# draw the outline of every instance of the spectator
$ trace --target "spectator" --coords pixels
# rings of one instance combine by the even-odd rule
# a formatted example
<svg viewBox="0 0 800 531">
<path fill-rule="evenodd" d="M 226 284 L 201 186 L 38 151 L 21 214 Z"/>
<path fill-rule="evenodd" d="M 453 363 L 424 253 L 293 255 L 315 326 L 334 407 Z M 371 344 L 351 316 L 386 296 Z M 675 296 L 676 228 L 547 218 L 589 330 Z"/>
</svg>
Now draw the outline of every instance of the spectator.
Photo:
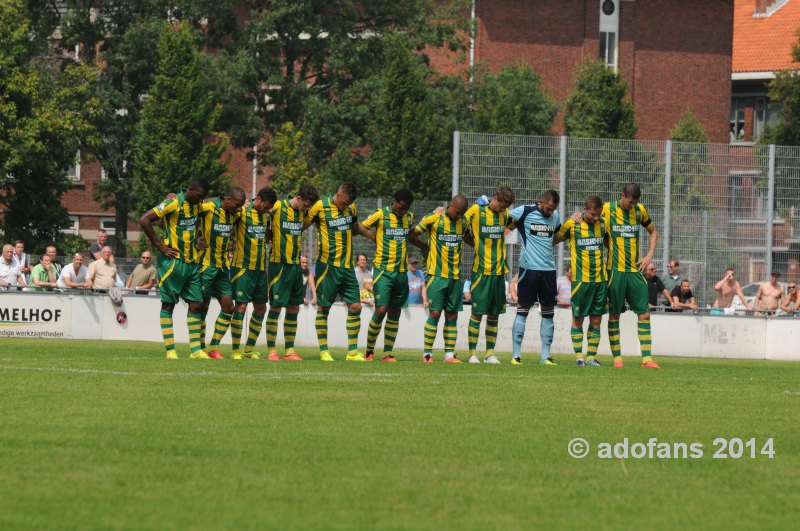
<svg viewBox="0 0 800 531">
<path fill-rule="evenodd" d="M 785 303 L 781 306 L 781 310 L 789 314 L 793 314 L 797 312 L 800 304 L 800 293 L 797 288 L 797 281 L 789 281 L 788 288 L 788 294 L 785 299 Z"/>
<path fill-rule="evenodd" d="M 312 304 L 311 305 L 316 307 L 316 286 L 313 272 L 310 268 L 307 256 L 303 255 L 301 258 L 301 268 L 303 279 L 304 305 Z"/>
<path fill-rule="evenodd" d="M 779 272 L 773 271 L 770 277 L 770 281 L 762 284 L 759 288 L 754 301 L 754 310 L 757 312 L 767 312 L 771 314 L 780 308 L 785 302 L 785 292 L 782 286 L 778 281 L 780 277 Z"/>
<path fill-rule="evenodd" d="M 678 310 L 697 310 L 697 307 L 693 293 L 690 288 L 690 281 L 687 279 L 683 279 L 680 285 L 674 287 L 671 293 L 671 297 L 673 302 L 673 307 Z"/>
<path fill-rule="evenodd" d="M 60 274 L 63 268 L 63 264 L 58 260 L 57 251 L 55 244 L 51 244 L 46 247 L 46 254 L 51 257 L 51 262 L 55 268 L 58 276 Z"/>
<path fill-rule="evenodd" d="M 32 267 L 30 266 L 29 255 L 25 251 L 25 243 L 21 240 L 16 240 L 14 250 L 14 256 L 16 259 L 19 269 L 25 280 L 25 284 L 28 284 L 28 274 L 32 271 Z"/>
<path fill-rule="evenodd" d="M 366 277 L 373 278 L 373 273 L 368 267 L 368 258 L 365 254 L 361 253 L 356 256 L 357 258 L 356 267 L 354 268 L 357 280 L 359 285 L 359 289 L 363 289 L 363 282 Z"/>
<path fill-rule="evenodd" d="M 157 280 L 156 268 L 152 263 L 152 256 L 150 251 L 144 250 L 140 257 L 141 263 L 137 265 L 127 279 L 126 288 L 135 288 L 137 294 L 146 294 L 155 284 Z"/>
<path fill-rule="evenodd" d="M 734 295 L 738 296 L 740 300 L 748 312 L 752 310 L 742 290 L 740 284 L 735 279 L 735 272 L 733 267 L 727 267 L 725 277 L 716 283 L 714 287 L 717 294 L 713 307 L 723 309 L 732 308 Z"/>
<path fill-rule="evenodd" d="M 424 274 L 418 269 L 419 265 L 419 259 L 413 256 L 409 261 L 409 268 L 407 272 L 409 287 L 408 305 L 422 304 L 427 308 L 428 302 Z"/>
<path fill-rule="evenodd" d="M 373 281 L 371 277 L 365 277 L 363 280 L 363 287 L 360 292 L 361 303 L 370 307 L 374 307 L 374 302 Z"/>
<path fill-rule="evenodd" d="M 508 283 L 507 294 L 507 302 L 510 304 L 518 304 L 518 283 L 519 281 L 517 273 L 512 278 L 510 283 Z"/>
<path fill-rule="evenodd" d="M 62 288 L 83 288 L 88 289 L 92 287 L 91 282 L 87 280 L 88 268 L 83 264 L 85 256 L 81 253 L 76 253 L 73 257 L 73 263 L 63 268 L 57 282 L 57 287 Z"/>
<path fill-rule="evenodd" d="M 645 269 L 645 277 L 647 281 L 648 289 L 649 305 L 650 309 L 656 308 L 659 294 L 663 296 L 669 301 L 672 301 L 672 298 L 659 277 L 655 273 L 656 269 L 654 263 L 649 263 Z M 669 305 L 675 310 L 674 302 Z"/>
<path fill-rule="evenodd" d="M 571 264 L 568 264 L 565 269 L 563 276 L 557 278 L 556 287 L 557 287 L 556 302 L 557 306 L 561 308 L 571 308 L 572 274 Z"/>
<path fill-rule="evenodd" d="M 117 277 L 117 271 L 113 259 L 111 248 L 107 246 L 103 246 L 101 253 L 100 258 L 91 263 L 88 269 L 87 279 L 92 282 L 93 289 L 108 289 L 115 286 Z"/>
<path fill-rule="evenodd" d="M 31 273 L 31 278 L 32 282 L 35 287 L 31 286 L 30 289 L 34 291 L 46 291 L 51 290 L 57 286 L 58 275 L 48 254 L 45 254 L 40 257 L 40 263 L 35 266 Z"/>
<path fill-rule="evenodd" d="M 465 280 L 463 287 L 463 300 L 464 304 L 471 304 L 472 299 L 471 296 L 471 280 Z"/>
<path fill-rule="evenodd" d="M 680 272 L 680 264 L 678 260 L 673 259 L 668 261 L 667 268 L 668 272 L 663 282 L 668 292 L 672 294 L 674 288 L 680 286 L 685 277 Z M 664 301 L 665 306 L 670 304 L 671 298 Z"/>
<path fill-rule="evenodd" d="M 102 249 L 106 246 L 107 236 L 107 232 L 103 229 L 99 229 L 98 234 L 97 241 L 92 244 L 89 249 L 89 256 L 93 262 L 95 260 L 100 260 L 102 257 Z M 112 253 L 110 260 L 110 263 L 114 264 L 114 258 Z"/>
<path fill-rule="evenodd" d="M 10 289 L 17 289 L 27 285 L 23 274 L 21 273 L 19 264 L 14 255 L 15 247 L 10 244 L 5 244 L 2 250 L 2 258 L 0 258 L 0 290 L 7 291 Z"/>
</svg>

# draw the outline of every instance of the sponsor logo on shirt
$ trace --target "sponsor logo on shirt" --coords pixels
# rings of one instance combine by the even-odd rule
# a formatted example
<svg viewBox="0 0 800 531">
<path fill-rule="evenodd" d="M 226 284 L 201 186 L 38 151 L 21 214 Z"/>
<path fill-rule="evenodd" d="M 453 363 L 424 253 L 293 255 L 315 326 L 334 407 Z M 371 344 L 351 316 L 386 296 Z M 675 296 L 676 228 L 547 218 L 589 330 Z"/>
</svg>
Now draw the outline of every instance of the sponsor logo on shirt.
<svg viewBox="0 0 800 531">
<path fill-rule="evenodd" d="M 345 231 L 349 230 L 352 222 L 352 216 L 346 216 L 339 218 L 331 219 L 327 220 L 328 228 L 332 230 Z"/>
<path fill-rule="evenodd" d="M 260 240 L 265 238 L 266 227 L 262 225 L 256 225 L 252 226 L 248 226 L 247 231 L 248 235 L 252 238 L 258 239 Z"/>
<path fill-rule="evenodd" d="M 410 230 L 410 228 L 388 228 L 384 229 L 384 236 L 396 240 L 402 240 L 406 239 Z"/>
<path fill-rule="evenodd" d="M 529 233 L 533 236 L 548 238 L 552 238 L 555 231 L 555 227 L 550 225 L 544 224 L 540 224 L 532 223 L 529 228 Z"/>
<path fill-rule="evenodd" d="M 302 234 L 303 224 L 302 222 L 282 221 L 281 226 L 282 231 L 289 233 L 294 236 L 298 236 Z"/>
<path fill-rule="evenodd" d="M 603 239 L 602 237 L 592 237 L 588 238 L 580 238 L 576 239 L 577 246 L 583 250 L 591 251 L 600 250 L 602 245 Z"/>
<path fill-rule="evenodd" d="M 630 238 L 634 238 L 638 236 L 638 232 L 639 230 L 638 226 L 630 225 L 612 225 L 612 231 L 613 235 L 617 237 Z"/>
<path fill-rule="evenodd" d="M 437 234 L 437 240 L 443 245 L 449 247 L 458 247 L 461 243 L 463 239 L 462 235 L 456 234 Z"/>
<path fill-rule="evenodd" d="M 500 239 L 504 236 L 505 227 L 501 225 L 495 226 L 481 226 L 481 237 L 489 239 Z"/>
<path fill-rule="evenodd" d="M 215 223 L 213 226 L 213 231 L 227 238 L 230 234 L 232 229 L 232 224 Z"/>
<path fill-rule="evenodd" d="M 183 230 L 190 231 L 195 229 L 196 222 L 198 218 L 194 217 L 192 218 L 180 219 L 178 222 L 178 226 Z"/>
</svg>

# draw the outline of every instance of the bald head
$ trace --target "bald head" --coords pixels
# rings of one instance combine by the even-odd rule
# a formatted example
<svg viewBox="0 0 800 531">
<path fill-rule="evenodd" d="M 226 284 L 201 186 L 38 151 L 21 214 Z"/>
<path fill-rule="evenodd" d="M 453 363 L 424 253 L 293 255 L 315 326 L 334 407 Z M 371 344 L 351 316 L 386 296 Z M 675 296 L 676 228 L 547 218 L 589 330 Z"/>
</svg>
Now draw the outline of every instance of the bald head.
<svg viewBox="0 0 800 531">
<path fill-rule="evenodd" d="M 456 221 L 462 217 L 466 212 L 468 208 L 468 202 L 466 197 L 462 194 L 458 194 L 452 198 L 451 202 L 446 212 L 447 215 L 451 220 Z"/>
</svg>

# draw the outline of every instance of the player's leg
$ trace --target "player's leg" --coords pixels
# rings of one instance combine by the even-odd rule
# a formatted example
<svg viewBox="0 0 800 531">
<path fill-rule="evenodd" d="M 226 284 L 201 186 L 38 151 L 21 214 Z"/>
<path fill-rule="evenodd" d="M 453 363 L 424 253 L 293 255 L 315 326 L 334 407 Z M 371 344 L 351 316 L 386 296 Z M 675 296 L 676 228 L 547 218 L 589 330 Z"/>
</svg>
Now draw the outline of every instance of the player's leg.
<svg viewBox="0 0 800 531">
<path fill-rule="evenodd" d="M 447 279 L 435 276 L 431 276 L 426 283 L 426 288 L 429 304 L 429 314 L 423 328 L 423 355 L 422 362 L 433 362 L 433 347 L 438 331 L 438 325 L 447 293 L 448 283 Z"/>
<path fill-rule="evenodd" d="M 595 366 L 600 364 L 595 358 L 599 346 L 601 335 L 600 326 L 601 328 L 602 315 L 608 313 L 608 307 L 607 286 L 604 282 L 588 283 L 588 285 L 586 297 L 581 298 L 582 304 L 588 309 L 588 313 L 590 317 L 589 327 L 587 333 L 587 365 Z"/>
<path fill-rule="evenodd" d="M 627 300 L 632 311 L 637 314 L 637 334 L 640 345 L 642 360 L 642 367 L 647 368 L 661 368 L 651 357 L 652 338 L 647 284 L 644 276 L 640 273 L 629 273 L 627 296 Z"/>
<path fill-rule="evenodd" d="M 534 287 L 534 276 L 533 272 L 520 268 L 518 276 L 518 302 L 516 316 L 512 326 L 512 364 L 522 364 L 521 347 L 524 339 L 526 324 L 530 309 L 536 300 L 536 295 Z"/>
<path fill-rule="evenodd" d="M 175 349 L 173 313 L 175 304 L 179 301 L 180 291 L 176 289 L 176 285 L 173 280 L 173 274 L 177 275 L 174 270 L 175 260 L 164 256 L 160 256 L 157 265 L 161 302 L 161 308 L 159 318 L 167 359 L 178 359 L 178 355 Z"/>
<path fill-rule="evenodd" d="M 234 309 L 233 294 L 233 290 L 230 280 L 228 268 L 221 268 L 216 270 L 215 277 L 212 284 L 211 295 L 215 296 L 220 306 L 220 311 L 215 321 L 214 328 L 211 340 L 209 344 L 209 356 L 215 359 L 222 359 L 222 355 L 219 350 L 220 343 L 230 325 Z"/>
<path fill-rule="evenodd" d="M 391 362 L 396 360 L 392 353 L 397 336 L 399 332 L 399 321 L 401 310 L 408 305 L 409 287 L 406 273 L 394 272 L 391 275 L 391 287 L 388 311 L 384 328 L 384 356 L 381 360 Z"/>
<path fill-rule="evenodd" d="M 600 364 L 596 359 L 597 350 L 599 346 L 601 336 L 600 327 L 602 319 L 602 315 L 590 315 L 589 326 L 587 333 L 587 353 L 586 362 L 588 366 L 597 366 Z"/>
<path fill-rule="evenodd" d="M 445 312 L 445 322 L 443 328 L 444 344 L 445 352 L 444 361 L 448 363 L 457 363 L 461 361 L 455 356 L 455 347 L 457 339 L 457 320 L 459 312 L 463 310 L 463 283 L 459 280 L 449 280 L 448 285 L 446 301 L 444 306 Z"/>
<path fill-rule="evenodd" d="M 328 330 L 328 319 L 330 308 L 335 301 L 338 292 L 338 288 L 335 269 L 324 263 L 319 262 L 316 264 L 317 298 L 317 310 L 315 320 L 315 330 L 317 335 L 320 353 L 320 359 L 323 361 L 334 361 L 328 350 L 327 334 Z"/>
<path fill-rule="evenodd" d="M 261 354 L 254 350 L 263 325 L 268 297 L 268 286 L 267 282 L 266 271 L 251 270 L 246 273 L 250 280 L 249 283 L 251 287 L 251 298 L 253 306 L 253 312 L 248 324 L 248 334 L 246 343 L 244 348 L 243 357 L 253 359 L 259 359 Z"/>
<path fill-rule="evenodd" d="M 383 325 L 383 321 L 387 313 L 391 297 L 392 283 L 392 277 L 384 270 L 380 270 L 376 268 L 373 284 L 373 289 L 375 304 L 375 309 L 371 318 L 368 324 L 368 328 L 366 350 L 366 358 L 370 360 L 374 359 L 374 352 L 377 340 Z"/>
<path fill-rule="evenodd" d="M 339 275 L 340 280 L 339 285 L 339 292 L 343 301 L 348 307 L 348 311 L 346 323 L 346 327 L 348 339 L 348 352 L 346 357 L 346 361 L 367 361 L 364 355 L 358 351 L 357 347 L 361 321 L 361 312 L 362 308 L 360 300 L 360 289 L 353 269 L 340 268 Z"/>
<path fill-rule="evenodd" d="M 284 302 L 281 286 L 283 274 L 283 264 L 269 262 L 268 267 L 269 288 L 268 286 L 269 310 L 267 314 L 265 334 L 268 354 L 267 359 L 270 361 L 277 361 L 280 359 L 276 347 L 276 342 L 279 319 Z"/>
<path fill-rule="evenodd" d="M 500 364 L 494 353 L 494 349 L 497 339 L 499 323 L 499 316 L 505 312 L 506 308 L 506 300 L 505 277 L 501 275 L 493 275 L 486 277 L 487 286 L 491 287 L 489 308 L 487 310 L 487 318 L 485 330 L 486 352 L 484 363 L 495 364 Z"/>
<path fill-rule="evenodd" d="M 472 296 L 472 309 L 468 329 L 469 363 L 481 363 L 477 356 L 477 346 L 479 339 L 481 323 L 484 315 L 488 313 L 491 292 L 488 288 L 488 277 L 479 273 L 474 273 L 470 289 Z"/>
<path fill-rule="evenodd" d="M 231 281 L 235 297 L 235 304 L 230 326 L 231 330 L 232 350 L 231 359 L 238 360 L 242 359 L 240 348 L 243 332 L 247 306 L 251 299 L 251 290 L 248 284 L 249 277 L 246 274 L 246 269 L 231 268 Z"/>
<path fill-rule="evenodd" d="M 621 353 L 620 330 L 620 323 L 619 325 L 620 314 L 625 311 L 625 274 L 618 272 L 611 272 L 607 288 L 609 311 L 609 318 L 607 323 L 609 344 L 614 360 L 614 366 L 619 368 L 623 366 Z"/>
<path fill-rule="evenodd" d="M 554 316 L 555 300 L 557 291 L 556 284 L 556 271 L 539 271 L 537 275 L 536 289 L 541 308 L 541 316 L 540 331 L 541 345 L 540 363 L 549 365 L 555 363 L 550 352 L 554 334 Z"/>
<path fill-rule="evenodd" d="M 298 264 L 288 264 L 284 266 L 284 275 L 286 278 L 280 283 L 281 299 L 282 301 L 285 297 L 288 301 L 284 318 L 283 331 L 284 329 L 284 355 L 282 359 L 292 361 L 302 361 L 302 359 L 297 353 L 294 348 L 297 329 L 298 314 L 300 307 L 304 300 L 302 270 Z"/>
<path fill-rule="evenodd" d="M 181 266 L 185 271 L 184 276 L 185 280 L 181 296 L 188 304 L 187 320 L 191 359 L 209 359 L 209 357 L 202 347 L 201 340 L 203 317 L 203 295 L 201 287 L 199 271 L 197 264 L 182 264 Z"/>
</svg>

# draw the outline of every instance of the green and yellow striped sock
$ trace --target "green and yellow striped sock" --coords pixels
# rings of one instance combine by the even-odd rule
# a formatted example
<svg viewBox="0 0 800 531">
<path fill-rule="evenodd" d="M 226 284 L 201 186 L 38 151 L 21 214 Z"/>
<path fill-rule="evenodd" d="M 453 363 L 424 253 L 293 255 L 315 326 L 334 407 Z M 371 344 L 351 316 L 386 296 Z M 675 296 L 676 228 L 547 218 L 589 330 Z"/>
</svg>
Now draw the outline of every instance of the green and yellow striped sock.
<svg viewBox="0 0 800 531">
<path fill-rule="evenodd" d="M 315 321 L 315 327 L 318 339 L 320 352 L 326 351 L 328 350 L 327 337 L 328 317 L 330 309 L 329 307 L 318 307 L 317 309 Z"/>
<path fill-rule="evenodd" d="M 487 317 L 486 327 L 485 329 L 486 349 L 486 353 L 487 357 L 494 354 L 494 348 L 496 343 L 498 332 L 498 327 L 499 317 Z"/>
<path fill-rule="evenodd" d="M 217 347 L 221 342 L 231 322 L 232 314 L 223 312 L 220 312 L 215 322 L 214 331 L 210 345 L 212 347 Z"/>
<path fill-rule="evenodd" d="M 368 351 L 374 351 L 377 340 L 381 330 L 383 317 L 378 317 L 378 315 L 374 313 L 368 324 L 368 331 L 366 349 Z"/>
<path fill-rule="evenodd" d="M 358 349 L 357 348 L 358 338 L 360 329 L 361 319 L 360 311 L 358 312 L 352 312 L 348 311 L 346 325 L 348 340 L 348 353 Z"/>
<path fill-rule="evenodd" d="M 188 331 L 190 351 L 192 354 L 201 350 L 200 331 L 201 330 L 202 314 L 194 313 L 187 313 L 187 319 Z"/>
<path fill-rule="evenodd" d="M 445 352 L 454 352 L 457 338 L 457 320 L 445 320 L 443 330 L 444 342 L 444 346 Z"/>
<path fill-rule="evenodd" d="M 200 326 L 200 349 L 205 351 L 206 343 L 206 327 L 207 309 L 202 312 Z"/>
<path fill-rule="evenodd" d="M 249 352 L 253 351 L 261 331 L 264 319 L 264 314 L 258 314 L 254 312 L 250 319 L 248 327 L 248 336 L 244 351 Z"/>
<path fill-rule="evenodd" d="M 241 339 L 243 332 L 243 324 L 245 313 L 236 311 L 232 315 L 231 325 L 232 351 L 237 351 L 240 349 Z"/>
<path fill-rule="evenodd" d="M 160 312 L 160 324 L 165 348 L 168 353 L 175 350 L 173 322 L 172 312 L 162 309 Z"/>
<path fill-rule="evenodd" d="M 642 361 L 643 364 L 651 361 L 651 346 L 652 340 L 650 319 L 642 321 L 638 321 L 637 326 L 637 333 L 639 340 L 641 349 Z"/>
<path fill-rule="evenodd" d="M 429 316 L 424 325 L 423 337 L 424 341 L 424 353 L 432 353 L 434 344 L 438 330 L 438 321 L 432 317 Z"/>
<path fill-rule="evenodd" d="M 391 352 L 392 352 L 399 328 L 399 317 L 386 316 L 386 323 L 384 329 L 384 356 Z"/>
<path fill-rule="evenodd" d="M 270 309 L 267 314 L 266 323 L 266 342 L 268 351 L 272 351 L 275 347 L 278 329 L 278 323 L 280 316 L 280 310 L 276 311 Z"/>
<path fill-rule="evenodd" d="M 590 325 L 587 332 L 587 361 L 595 359 L 599 345 L 601 336 L 601 332 L 599 328 L 595 328 Z"/>
<path fill-rule="evenodd" d="M 608 324 L 608 336 L 610 348 L 613 356 L 618 358 L 621 354 L 620 339 L 620 326 L 618 320 L 613 320 L 609 319 Z"/>
<path fill-rule="evenodd" d="M 583 328 L 571 327 L 570 332 L 573 349 L 577 360 L 583 357 Z"/>
<path fill-rule="evenodd" d="M 287 349 L 293 348 L 296 336 L 298 319 L 298 313 L 289 313 L 287 309 L 284 320 L 284 339 L 285 343 L 284 348 Z"/>
<path fill-rule="evenodd" d="M 471 315 L 469 323 L 468 331 L 468 335 L 469 351 L 470 355 L 475 355 L 479 338 L 481 321 L 482 321 L 482 316 Z"/>
</svg>

